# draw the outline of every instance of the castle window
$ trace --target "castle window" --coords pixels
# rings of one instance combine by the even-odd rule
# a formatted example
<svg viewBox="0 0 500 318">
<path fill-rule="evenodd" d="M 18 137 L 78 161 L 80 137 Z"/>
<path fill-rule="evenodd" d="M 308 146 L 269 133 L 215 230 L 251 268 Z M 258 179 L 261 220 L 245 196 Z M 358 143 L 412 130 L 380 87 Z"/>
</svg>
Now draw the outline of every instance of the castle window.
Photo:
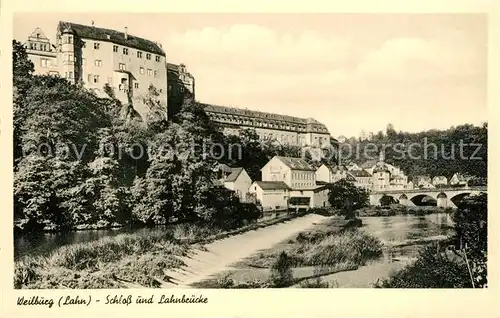
<svg viewBox="0 0 500 318">
<path fill-rule="evenodd" d="M 119 69 L 121 70 L 125 70 L 125 64 L 123 63 L 119 63 Z"/>
<path fill-rule="evenodd" d="M 72 54 L 68 54 L 67 57 L 69 62 L 74 62 L 74 55 Z"/>
<path fill-rule="evenodd" d="M 151 69 L 147 69 L 147 75 L 150 76 L 152 75 L 152 70 Z"/>
<path fill-rule="evenodd" d="M 41 67 L 45 67 L 44 68 L 48 66 L 48 59 L 46 59 L 42 58 L 41 61 Z"/>
<path fill-rule="evenodd" d="M 156 56 L 156 62 L 160 62 L 160 56 Z"/>
<path fill-rule="evenodd" d="M 100 67 L 102 67 L 102 60 L 95 60 L 95 66 Z"/>
<path fill-rule="evenodd" d="M 34 43 L 30 43 L 30 49 L 33 50 L 34 48 Z"/>
<path fill-rule="evenodd" d="M 118 46 L 117 45 L 113 45 L 113 52 L 118 52 Z"/>
<path fill-rule="evenodd" d="M 95 42 L 94 45 L 94 49 L 97 50 L 100 48 L 100 43 Z"/>
<path fill-rule="evenodd" d="M 137 56 L 138 58 L 142 58 L 142 52 L 141 51 L 137 51 Z"/>
<path fill-rule="evenodd" d="M 38 34 L 37 32 L 36 37 L 39 38 L 40 36 L 39 32 Z"/>
<path fill-rule="evenodd" d="M 128 48 L 123 48 L 123 53 L 124 55 L 128 55 Z"/>
<path fill-rule="evenodd" d="M 146 59 L 149 60 L 151 60 L 151 54 L 149 53 L 146 54 Z"/>
<path fill-rule="evenodd" d="M 158 71 L 156 70 L 154 70 L 154 77 L 157 77 L 158 75 Z"/>
<path fill-rule="evenodd" d="M 134 83 L 134 88 L 137 89 L 139 88 L 139 83 Z"/>
<path fill-rule="evenodd" d="M 72 36 L 68 36 L 68 44 L 72 44 L 73 42 L 73 37 Z"/>
<path fill-rule="evenodd" d="M 144 74 L 144 68 L 142 67 L 140 67 L 140 74 Z"/>
<path fill-rule="evenodd" d="M 94 83 L 99 83 L 99 75 L 94 75 L 93 80 Z M 71 72 L 70 73 L 71 75 Z"/>
</svg>

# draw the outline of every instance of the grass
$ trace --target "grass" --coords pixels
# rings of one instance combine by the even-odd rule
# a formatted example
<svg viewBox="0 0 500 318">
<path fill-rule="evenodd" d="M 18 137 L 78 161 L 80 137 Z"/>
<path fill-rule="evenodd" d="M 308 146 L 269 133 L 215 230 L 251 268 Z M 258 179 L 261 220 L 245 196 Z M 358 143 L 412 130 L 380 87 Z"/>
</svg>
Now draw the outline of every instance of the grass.
<svg viewBox="0 0 500 318">
<path fill-rule="evenodd" d="M 132 287 L 160 287 L 164 281 L 168 281 L 169 277 L 164 273 L 168 270 L 181 267 L 185 264 L 180 260 L 180 256 L 185 256 L 195 249 L 203 249 L 203 244 L 248 231 L 288 221 L 303 214 L 292 214 L 251 224 L 231 231 L 223 231 L 214 227 L 185 224 L 176 225 L 166 230 L 151 231 L 146 233 L 138 232 L 131 234 L 121 234 L 111 238 L 104 238 L 90 242 L 63 246 L 44 256 L 26 256 L 15 262 L 14 277 L 14 285 L 16 289 L 26 288 L 30 289 L 51 288 L 109 288 Z"/>
</svg>

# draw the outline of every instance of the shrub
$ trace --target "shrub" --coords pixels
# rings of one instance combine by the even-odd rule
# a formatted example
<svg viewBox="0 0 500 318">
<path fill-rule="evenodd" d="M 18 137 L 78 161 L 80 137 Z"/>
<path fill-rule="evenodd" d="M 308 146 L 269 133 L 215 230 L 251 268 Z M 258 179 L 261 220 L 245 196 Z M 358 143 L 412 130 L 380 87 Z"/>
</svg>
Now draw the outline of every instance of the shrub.
<svg viewBox="0 0 500 318">
<path fill-rule="evenodd" d="M 375 287 L 380 288 L 468 288 L 472 287 L 466 264 L 458 258 L 451 258 L 443 253 L 436 253 L 437 247 L 434 243 L 424 249 L 420 254 L 418 258 L 414 263 L 395 273 L 391 274 L 389 278 L 380 281 L 376 283 Z"/>
<path fill-rule="evenodd" d="M 292 263 L 289 257 L 285 252 L 281 252 L 277 259 L 271 268 L 271 277 L 270 279 L 274 287 L 285 287 L 289 286 L 293 284 L 293 275 L 291 267 Z"/>
</svg>

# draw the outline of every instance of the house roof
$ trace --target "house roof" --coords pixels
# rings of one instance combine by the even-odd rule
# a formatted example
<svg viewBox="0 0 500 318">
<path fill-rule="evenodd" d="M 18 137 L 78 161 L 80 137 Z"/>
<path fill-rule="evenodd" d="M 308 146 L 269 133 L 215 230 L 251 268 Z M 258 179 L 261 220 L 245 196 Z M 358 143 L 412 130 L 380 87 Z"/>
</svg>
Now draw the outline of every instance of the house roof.
<svg viewBox="0 0 500 318">
<path fill-rule="evenodd" d="M 377 160 L 369 160 L 365 162 L 360 165 L 360 167 L 364 169 L 371 168 L 377 164 Z"/>
<path fill-rule="evenodd" d="M 369 173 L 365 170 L 352 170 L 347 173 L 349 174 L 356 178 L 357 177 L 371 177 L 370 173 Z"/>
<path fill-rule="evenodd" d="M 152 41 L 139 37 L 133 35 L 127 34 L 127 38 L 125 38 L 125 33 L 114 30 L 92 26 L 83 25 L 70 22 L 60 21 L 58 26 L 58 30 L 71 32 L 82 38 L 85 38 L 110 42 L 121 45 L 152 53 L 163 56 L 166 56 L 165 51 L 160 46 L 160 45 Z"/>
<path fill-rule="evenodd" d="M 236 181 L 236 180 L 241 173 L 244 169 L 241 167 L 237 167 L 239 168 L 231 168 L 231 174 L 224 180 L 227 182 L 232 182 Z"/>
<path fill-rule="evenodd" d="M 269 190 L 282 189 L 290 190 L 290 188 L 285 182 L 281 181 L 255 181 L 254 183 L 258 185 L 261 189 L 265 190 Z"/>
<path fill-rule="evenodd" d="M 286 157 L 276 156 L 276 157 L 291 169 L 294 170 L 313 171 L 317 170 L 303 159 L 301 158 Z"/>
</svg>

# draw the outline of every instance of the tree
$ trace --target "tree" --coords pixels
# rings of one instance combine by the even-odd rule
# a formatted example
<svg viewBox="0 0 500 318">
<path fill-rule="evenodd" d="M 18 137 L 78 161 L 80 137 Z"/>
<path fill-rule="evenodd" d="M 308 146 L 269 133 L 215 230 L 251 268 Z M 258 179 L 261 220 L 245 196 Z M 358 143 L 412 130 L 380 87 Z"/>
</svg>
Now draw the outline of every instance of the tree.
<svg viewBox="0 0 500 318">
<path fill-rule="evenodd" d="M 476 196 L 470 196 L 463 199 L 458 210 L 454 213 L 453 218 L 455 223 L 456 235 L 469 263 L 475 283 L 476 287 L 482 287 L 487 285 L 487 253 L 488 237 L 487 233 L 488 229 L 487 214 L 487 193 L 482 193 Z"/>
<path fill-rule="evenodd" d="M 337 209 L 340 209 L 343 215 L 348 219 L 355 217 L 354 211 L 367 205 L 368 203 L 368 193 L 364 189 L 354 186 L 354 184 L 344 179 L 340 179 L 342 180 L 336 182 L 329 187 L 329 201 L 331 206 Z"/>
</svg>

